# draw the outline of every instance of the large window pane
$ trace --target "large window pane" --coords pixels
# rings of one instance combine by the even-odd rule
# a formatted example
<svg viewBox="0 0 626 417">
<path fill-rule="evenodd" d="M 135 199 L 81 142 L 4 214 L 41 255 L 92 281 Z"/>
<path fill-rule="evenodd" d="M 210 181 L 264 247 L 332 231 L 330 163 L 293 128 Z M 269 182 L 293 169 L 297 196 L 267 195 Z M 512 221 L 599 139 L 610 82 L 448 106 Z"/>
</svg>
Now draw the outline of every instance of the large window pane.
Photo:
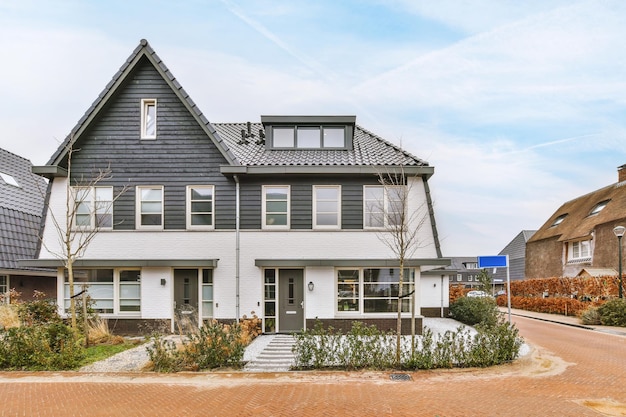
<svg viewBox="0 0 626 417">
<path fill-rule="evenodd" d="M 340 224 L 340 186 L 315 186 L 314 189 L 314 221 L 314 226 L 319 227 L 328 227 L 337 228 Z"/>
<path fill-rule="evenodd" d="M 214 205 L 213 186 L 195 186 L 189 188 L 189 193 L 190 205 L 189 203 L 190 212 L 188 213 L 190 226 L 213 226 L 213 215 Z"/>
<path fill-rule="evenodd" d="M 311 127 L 312 128 L 298 128 L 297 133 L 297 148 L 320 148 L 320 129 L 316 127 L 315 128 Z"/>
<path fill-rule="evenodd" d="M 162 226 L 163 220 L 162 221 L 163 202 L 162 195 L 163 197 L 163 192 L 162 188 L 152 187 L 138 187 L 138 193 L 140 197 L 139 208 L 140 226 Z"/>
<path fill-rule="evenodd" d="M 283 128 L 273 127 L 273 146 L 277 147 L 294 148 L 294 127 L 288 128 Z"/>
<path fill-rule="evenodd" d="M 332 147 L 335 148 L 343 148 L 345 145 L 345 135 L 343 127 L 337 128 L 333 128 L 325 127 L 323 130 L 323 147 L 326 148 Z"/>
</svg>

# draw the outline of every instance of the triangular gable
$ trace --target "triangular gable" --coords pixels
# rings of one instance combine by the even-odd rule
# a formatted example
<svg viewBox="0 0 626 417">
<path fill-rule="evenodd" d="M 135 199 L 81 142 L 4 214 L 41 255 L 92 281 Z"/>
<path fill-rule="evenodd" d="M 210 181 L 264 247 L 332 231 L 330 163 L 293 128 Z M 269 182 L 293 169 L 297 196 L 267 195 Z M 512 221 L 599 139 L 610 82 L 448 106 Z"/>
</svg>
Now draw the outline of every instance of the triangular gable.
<svg viewBox="0 0 626 417">
<path fill-rule="evenodd" d="M 47 164 L 51 166 L 59 165 L 66 155 L 67 149 L 77 141 L 97 116 L 100 111 L 115 94 L 143 57 L 147 58 L 168 85 L 172 89 L 208 136 L 230 165 L 240 165 L 235 156 L 219 136 L 215 129 L 186 92 L 171 72 L 145 39 L 142 39 L 139 44 L 86 112 L 50 159 Z"/>
</svg>

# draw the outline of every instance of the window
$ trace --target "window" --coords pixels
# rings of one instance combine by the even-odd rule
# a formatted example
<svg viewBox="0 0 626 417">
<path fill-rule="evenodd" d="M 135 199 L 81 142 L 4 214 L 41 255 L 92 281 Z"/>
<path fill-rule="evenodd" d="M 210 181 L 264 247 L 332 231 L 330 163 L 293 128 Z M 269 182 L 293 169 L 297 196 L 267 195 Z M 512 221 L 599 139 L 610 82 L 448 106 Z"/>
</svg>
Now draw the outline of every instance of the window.
<svg viewBox="0 0 626 417">
<path fill-rule="evenodd" d="M 268 228 L 289 229 L 289 203 L 290 190 L 289 186 L 263 186 L 263 227 Z"/>
<path fill-rule="evenodd" d="M 188 186 L 187 191 L 188 204 L 187 219 L 187 224 L 189 228 L 213 228 L 214 224 L 214 186 Z"/>
<path fill-rule="evenodd" d="M 141 310 L 141 278 L 139 270 L 90 269 L 74 269 L 74 294 L 80 293 L 85 288 L 89 297 L 93 303 L 92 307 L 97 313 L 108 314 L 137 315 Z M 64 311 L 69 314 L 70 305 L 69 278 L 66 270 L 65 274 L 64 297 Z"/>
<path fill-rule="evenodd" d="M 109 314 L 114 313 L 114 274 L 112 269 L 100 269 L 88 270 L 74 269 L 74 295 L 81 292 L 84 285 L 93 304 L 92 308 L 98 313 Z M 64 305 L 65 311 L 69 313 L 70 307 L 70 299 L 69 278 L 66 270 L 65 278 Z"/>
<path fill-rule="evenodd" d="M 597 214 L 604 209 L 610 200 L 605 200 L 595 205 L 593 209 L 591 211 L 589 215 L 593 215 Z"/>
<path fill-rule="evenodd" d="M 213 318 L 213 269 L 203 269 L 202 272 L 202 318 L 204 319 Z"/>
<path fill-rule="evenodd" d="M 457 274 L 456 278 L 458 282 L 462 281 L 462 274 Z"/>
<path fill-rule="evenodd" d="M 5 295 L 9 292 L 8 285 L 8 276 L 6 275 L 0 275 L 0 303 L 4 302 L 7 303 L 10 301 L 8 296 Z"/>
<path fill-rule="evenodd" d="M 266 269 L 264 272 L 264 332 L 272 333 L 276 331 L 276 270 L 272 269 Z"/>
<path fill-rule="evenodd" d="M 119 272 L 119 312 L 140 312 L 141 301 L 140 288 L 141 275 L 139 270 L 123 270 Z"/>
<path fill-rule="evenodd" d="M 19 184 L 16 179 L 12 176 L 8 174 L 1 172 L 0 173 L 0 178 L 8 185 L 14 186 L 20 188 L 21 188 Z"/>
<path fill-rule="evenodd" d="M 345 148 L 345 127 L 317 126 L 278 126 L 272 128 L 272 144 L 274 148 L 292 148 L 306 149 L 335 148 Z"/>
<path fill-rule="evenodd" d="M 156 99 L 141 99 L 141 139 L 156 139 L 156 118 L 157 114 L 156 109 Z"/>
<path fill-rule="evenodd" d="M 476 262 L 466 262 L 465 265 L 466 269 L 478 269 L 478 263 Z"/>
<path fill-rule="evenodd" d="M 314 214 L 313 223 L 313 227 L 318 228 L 331 228 L 335 229 L 340 227 L 341 190 L 340 186 L 313 186 L 313 210 Z"/>
<path fill-rule="evenodd" d="M 591 240 L 585 240 L 583 241 L 569 242 L 569 252 L 568 261 L 583 261 L 590 260 L 591 254 Z"/>
<path fill-rule="evenodd" d="M 146 228 L 161 229 L 163 225 L 163 187 L 156 186 L 156 187 L 141 186 L 137 188 L 137 210 L 138 228 Z"/>
<path fill-rule="evenodd" d="M 404 208 L 404 193 L 407 188 L 400 186 L 364 186 L 364 228 L 379 228 L 396 226 L 400 224 Z"/>
<path fill-rule="evenodd" d="M 94 229 L 111 229 L 113 226 L 113 187 L 73 187 L 73 195 L 75 207 L 73 223 L 75 227 L 79 228 Z"/>
<path fill-rule="evenodd" d="M 398 306 L 399 280 L 399 268 L 367 268 L 363 269 L 354 268 L 350 269 L 338 269 L 337 274 L 337 312 L 384 313 L 392 313 L 397 312 Z M 405 269 L 403 281 L 403 294 L 408 294 L 413 290 L 414 270 L 410 269 Z M 402 299 L 402 312 L 409 312 L 411 305 L 411 297 Z"/>
<path fill-rule="evenodd" d="M 563 215 L 559 215 L 554 221 L 551 226 L 552 227 L 556 226 L 562 223 L 563 221 L 567 216 L 567 214 L 561 214 Z"/>
</svg>

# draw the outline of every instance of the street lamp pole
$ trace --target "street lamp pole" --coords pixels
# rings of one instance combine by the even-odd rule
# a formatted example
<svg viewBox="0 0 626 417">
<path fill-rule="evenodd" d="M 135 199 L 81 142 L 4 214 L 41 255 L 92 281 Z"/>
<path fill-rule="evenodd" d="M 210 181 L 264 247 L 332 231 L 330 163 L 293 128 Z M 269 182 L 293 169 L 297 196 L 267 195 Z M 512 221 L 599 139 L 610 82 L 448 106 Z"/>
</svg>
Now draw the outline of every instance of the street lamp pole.
<svg viewBox="0 0 626 417">
<path fill-rule="evenodd" d="M 619 299 L 623 298 L 623 289 L 622 266 L 622 238 L 626 231 L 626 227 L 622 226 L 617 226 L 612 230 L 618 239 L 618 255 L 619 259 L 618 264 L 618 284 L 619 286 L 618 291 Z"/>
</svg>

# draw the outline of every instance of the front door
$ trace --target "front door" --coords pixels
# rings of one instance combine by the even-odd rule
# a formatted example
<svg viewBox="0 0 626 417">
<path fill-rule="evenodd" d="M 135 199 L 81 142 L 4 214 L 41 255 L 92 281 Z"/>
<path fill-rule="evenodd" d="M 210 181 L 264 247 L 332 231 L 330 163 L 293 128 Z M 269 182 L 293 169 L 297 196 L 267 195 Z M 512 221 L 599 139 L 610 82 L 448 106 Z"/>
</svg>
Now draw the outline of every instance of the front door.
<svg viewBox="0 0 626 417">
<path fill-rule="evenodd" d="M 296 332 L 300 331 L 304 328 L 303 281 L 303 270 L 297 269 L 279 269 L 279 332 Z"/>
<path fill-rule="evenodd" d="M 194 311 L 196 314 L 198 310 L 198 269 L 174 269 L 174 309 L 176 313 Z"/>
</svg>

